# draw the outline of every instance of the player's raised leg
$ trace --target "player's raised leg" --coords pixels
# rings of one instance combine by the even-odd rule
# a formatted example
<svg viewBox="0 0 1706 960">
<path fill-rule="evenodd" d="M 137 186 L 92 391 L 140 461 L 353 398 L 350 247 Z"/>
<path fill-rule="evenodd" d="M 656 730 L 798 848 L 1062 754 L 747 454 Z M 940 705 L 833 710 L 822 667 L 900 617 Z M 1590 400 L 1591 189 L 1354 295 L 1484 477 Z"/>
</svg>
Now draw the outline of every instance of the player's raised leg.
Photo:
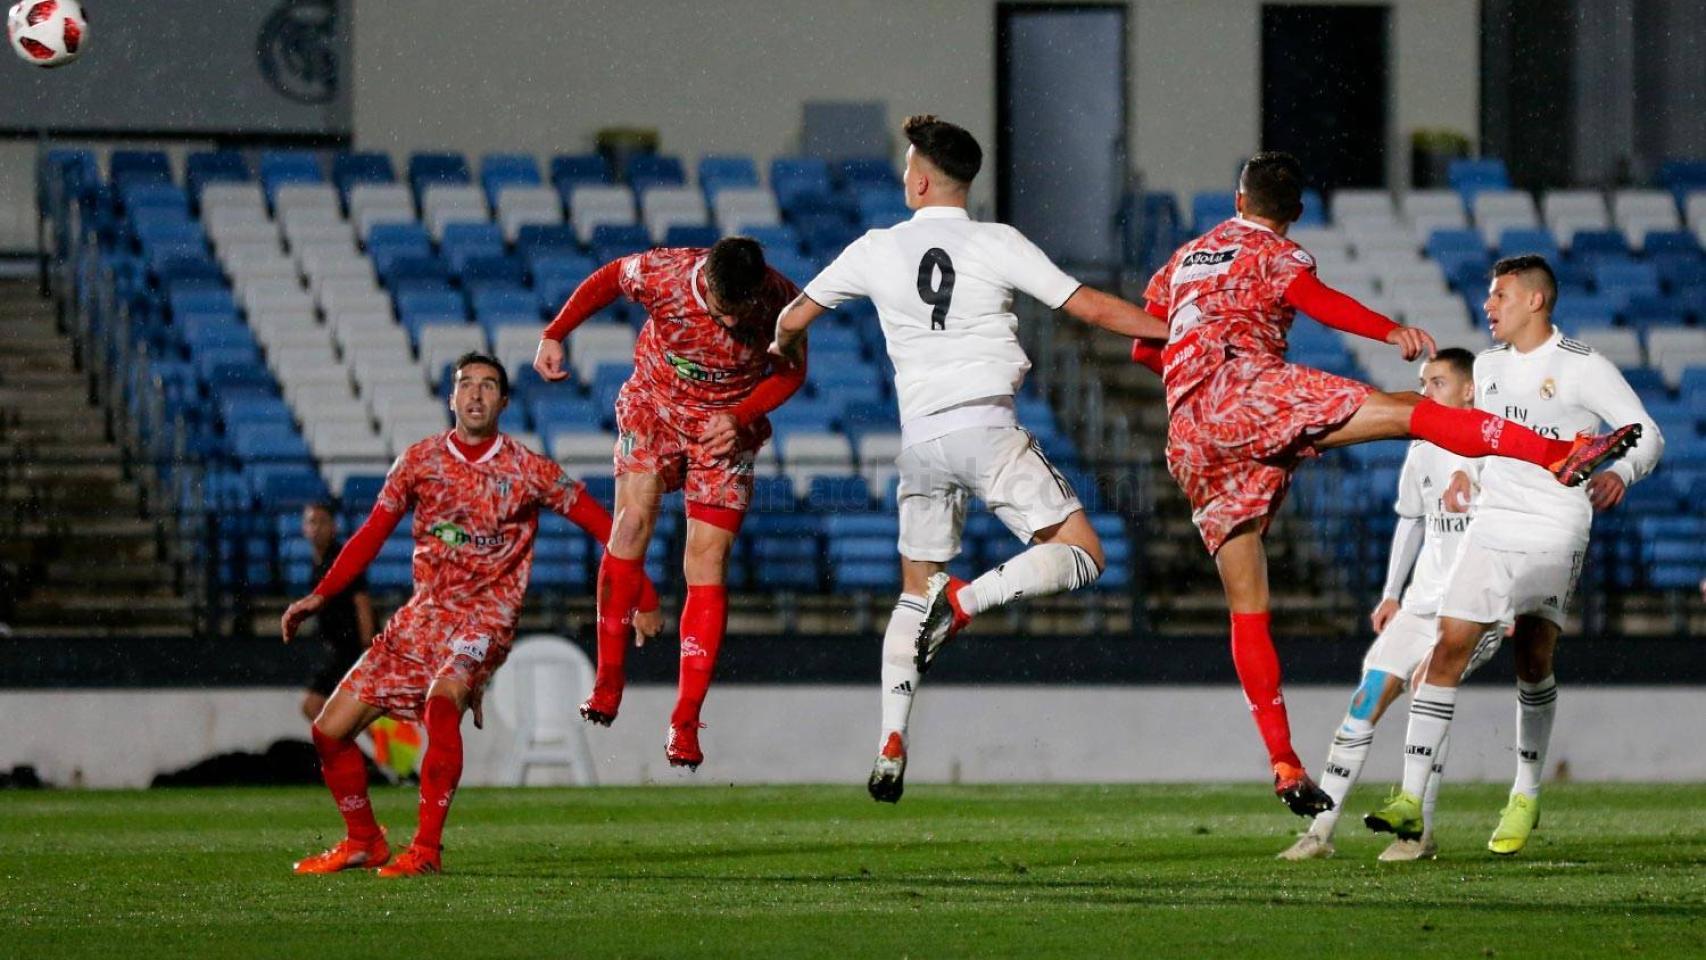
<svg viewBox="0 0 1706 960">
<path fill-rule="evenodd" d="M 927 669 L 942 646 L 980 614 L 1018 600 L 1077 590 L 1092 584 L 1100 576 L 1105 564 L 1101 542 L 1081 510 L 1059 524 L 1036 531 L 1032 547 L 968 582 L 942 571 L 933 575 L 926 586 L 924 597 L 926 616 L 920 627 L 918 655 L 921 669 Z"/>
<path fill-rule="evenodd" d="M 1619 458 L 1637 443 L 1643 430 L 1639 423 L 1626 424 L 1602 435 L 1581 435 L 1570 440 L 1550 439 L 1526 427 L 1478 409 L 1447 406 L 1413 392 L 1372 393 L 1348 421 L 1323 433 L 1315 445 L 1324 449 L 1377 440 L 1409 437 L 1426 441 L 1463 457 L 1497 456 L 1517 459 L 1544 467 L 1566 486 L 1578 486 L 1601 465 Z"/>
<path fill-rule="evenodd" d="M 355 741 L 361 732 L 382 715 L 382 711 L 359 700 L 345 689 L 335 691 L 311 726 L 311 736 L 321 763 L 322 776 L 346 825 L 346 836 L 332 848 L 294 863 L 293 869 L 296 874 L 322 874 L 357 868 L 373 868 L 384 864 L 391 858 L 383 830 L 375 821 L 369 796 L 366 760 Z"/>
<path fill-rule="evenodd" d="M 1102 546 L 1069 482 L 1054 468 L 1032 435 L 1020 428 L 960 430 L 925 444 L 920 460 L 933 463 L 954 475 L 956 483 L 985 501 L 1010 532 L 1029 545 L 1025 551 L 966 583 L 944 572 L 933 575 L 925 590 L 925 621 L 919 633 L 919 669 L 927 669 L 941 647 L 979 614 L 1018 600 L 1076 590 L 1090 585 L 1100 576 L 1105 563 Z"/>
<path fill-rule="evenodd" d="M 1516 732 L 1517 771 L 1510 796 L 1487 848 L 1497 855 L 1512 855 L 1523 849 L 1540 818 L 1539 793 L 1557 704 L 1557 687 L 1552 663 L 1560 629 L 1551 621 L 1537 617 L 1519 617 L 1512 637 L 1517 677 L 1518 709 Z"/>
<path fill-rule="evenodd" d="M 704 759 L 699 743 L 700 715 L 727 626 L 726 580 L 728 561 L 742 518 L 742 511 L 689 501 L 684 563 L 687 595 L 680 622 L 680 659 L 677 702 L 672 713 L 665 754 L 670 765 L 697 768 Z"/>
<path fill-rule="evenodd" d="M 582 718 L 607 727 L 616 719 L 625 685 L 625 661 L 627 648 L 634 639 L 633 615 L 645 586 L 644 556 L 654 530 L 665 482 L 654 473 L 629 472 L 619 474 L 616 481 L 616 506 L 611 535 L 597 575 L 597 669 L 593 692 L 579 709 Z"/>
<path fill-rule="evenodd" d="M 417 831 L 408 849 L 393 862 L 378 871 L 380 877 L 392 878 L 440 873 L 442 869 L 442 832 L 463 768 L 463 740 L 460 727 L 462 716 L 470 701 L 471 692 L 468 684 L 456 679 L 440 676 L 429 689 L 423 713 L 428 742 L 421 766 Z"/>
</svg>

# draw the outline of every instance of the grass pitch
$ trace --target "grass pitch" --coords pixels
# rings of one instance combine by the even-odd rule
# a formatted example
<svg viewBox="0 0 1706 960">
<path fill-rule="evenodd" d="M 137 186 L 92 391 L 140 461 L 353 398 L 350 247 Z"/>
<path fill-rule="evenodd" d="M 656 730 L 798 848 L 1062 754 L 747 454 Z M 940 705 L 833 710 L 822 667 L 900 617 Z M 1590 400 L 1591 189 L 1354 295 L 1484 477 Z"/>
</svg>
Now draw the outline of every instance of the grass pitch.
<svg viewBox="0 0 1706 960">
<path fill-rule="evenodd" d="M 899 807 L 877 806 L 852 784 L 837 787 L 466 790 L 459 794 L 446 836 L 446 876 L 386 882 L 367 874 L 296 878 L 289 863 L 336 840 L 341 825 L 324 791 L 311 789 L 0 793 L 0 957 L 206 957 L 837 957 L 1275 957 L 1288 958 L 1706 956 L 1706 786 L 1549 786 L 1541 831 L 1520 857 L 1496 860 L 1483 849 L 1503 798 L 1501 786 L 1446 786 L 1439 862 L 1383 865 L 1373 860 L 1387 839 L 1366 834 L 1357 818 L 1378 799 L 1368 790 L 1352 796 L 1335 860 L 1295 865 L 1273 860 L 1300 824 L 1259 787 L 913 787 Z M 413 832 L 415 794 L 400 788 L 375 790 L 376 807 L 395 839 Z"/>
</svg>

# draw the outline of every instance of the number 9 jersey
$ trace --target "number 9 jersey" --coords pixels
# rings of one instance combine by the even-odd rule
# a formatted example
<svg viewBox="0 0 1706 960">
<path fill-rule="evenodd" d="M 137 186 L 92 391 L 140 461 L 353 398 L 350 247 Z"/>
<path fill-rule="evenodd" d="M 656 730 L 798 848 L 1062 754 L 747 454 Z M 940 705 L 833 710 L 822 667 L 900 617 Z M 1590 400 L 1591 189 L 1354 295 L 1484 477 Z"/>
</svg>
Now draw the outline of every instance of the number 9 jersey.
<svg viewBox="0 0 1706 960">
<path fill-rule="evenodd" d="M 828 310 L 855 298 L 868 297 L 875 304 L 895 371 L 902 424 L 970 401 L 1015 395 L 1031 365 L 1017 338 L 1017 318 L 1011 310 L 1016 289 L 1057 310 L 1081 286 L 1017 230 L 1005 224 L 973 221 L 962 207 L 933 206 L 918 210 L 912 218 L 891 228 L 871 230 L 851 244 L 805 288 L 804 295 Z"/>
</svg>

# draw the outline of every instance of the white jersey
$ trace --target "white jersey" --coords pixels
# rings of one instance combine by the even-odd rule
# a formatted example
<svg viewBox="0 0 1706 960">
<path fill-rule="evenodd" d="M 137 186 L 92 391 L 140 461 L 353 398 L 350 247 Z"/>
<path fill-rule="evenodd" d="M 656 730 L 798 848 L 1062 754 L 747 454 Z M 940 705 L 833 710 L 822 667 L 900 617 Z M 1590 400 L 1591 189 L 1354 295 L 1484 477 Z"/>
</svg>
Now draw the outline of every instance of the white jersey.
<svg viewBox="0 0 1706 960">
<path fill-rule="evenodd" d="M 1444 494 L 1454 473 L 1464 468 L 1464 459 L 1455 454 L 1423 441 L 1414 441 L 1409 449 L 1400 474 L 1395 509 L 1399 517 L 1423 524 L 1423 540 L 1408 587 L 1403 593 L 1402 608 L 1422 616 L 1435 615 L 1449 573 L 1470 520 L 1470 514 L 1448 512 L 1445 507 Z"/>
<path fill-rule="evenodd" d="M 1081 286 L 1011 225 L 972 221 L 963 207 L 935 206 L 919 209 L 912 218 L 891 228 L 871 230 L 851 244 L 803 290 L 806 297 L 829 309 L 852 299 L 868 296 L 876 307 L 893 365 L 903 425 L 972 401 L 1015 396 L 1031 364 L 1017 338 L 1017 318 L 1011 311 L 1015 290 L 1031 295 L 1052 309 L 1061 307 Z"/>
<path fill-rule="evenodd" d="M 1629 485 L 1652 473 L 1663 451 L 1663 440 L 1656 425 L 1615 365 L 1589 347 L 1556 331 L 1546 342 L 1525 354 L 1504 343 L 1480 354 L 1474 365 L 1477 407 L 1556 439 L 1569 439 L 1581 432 L 1598 430 L 1602 421 L 1614 426 L 1640 422 L 1644 433 L 1630 453 L 1608 468 Z M 1545 468 L 1510 458 L 1486 457 L 1479 462 L 1480 493 L 1474 526 L 1477 542 L 1492 549 L 1526 552 L 1563 552 L 1583 550 L 1587 542 L 1593 514 L 1585 486 L 1565 487 Z"/>
</svg>

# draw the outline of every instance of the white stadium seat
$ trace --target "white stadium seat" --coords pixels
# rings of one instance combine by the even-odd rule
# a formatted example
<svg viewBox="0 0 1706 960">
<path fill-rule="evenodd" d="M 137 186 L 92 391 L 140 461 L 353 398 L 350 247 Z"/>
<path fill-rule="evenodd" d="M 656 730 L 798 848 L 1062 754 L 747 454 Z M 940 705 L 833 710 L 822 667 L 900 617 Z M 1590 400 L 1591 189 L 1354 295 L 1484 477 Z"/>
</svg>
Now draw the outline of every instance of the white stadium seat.
<svg viewBox="0 0 1706 960">
<path fill-rule="evenodd" d="M 770 190 L 762 188 L 730 188 L 718 192 L 714 200 L 715 221 L 725 235 L 737 233 L 754 226 L 771 226 L 781 223 L 780 211 L 775 196 Z"/>
<path fill-rule="evenodd" d="M 581 382 L 591 383 L 598 366 L 603 363 L 631 363 L 634 355 L 634 333 L 627 326 L 611 325 L 586 325 L 577 330 L 569 339 L 570 362 Z M 537 333 L 533 342 L 537 346 Z"/>
<path fill-rule="evenodd" d="M 594 229 L 602 224 L 624 225 L 637 223 L 633 193 L 629 188 L 622 186 L 582 186 L 574 188 L 570 198 L 570 220 L 574 227 L 578 238 L 583 243 L 589 243 Z"/>
</svg>

